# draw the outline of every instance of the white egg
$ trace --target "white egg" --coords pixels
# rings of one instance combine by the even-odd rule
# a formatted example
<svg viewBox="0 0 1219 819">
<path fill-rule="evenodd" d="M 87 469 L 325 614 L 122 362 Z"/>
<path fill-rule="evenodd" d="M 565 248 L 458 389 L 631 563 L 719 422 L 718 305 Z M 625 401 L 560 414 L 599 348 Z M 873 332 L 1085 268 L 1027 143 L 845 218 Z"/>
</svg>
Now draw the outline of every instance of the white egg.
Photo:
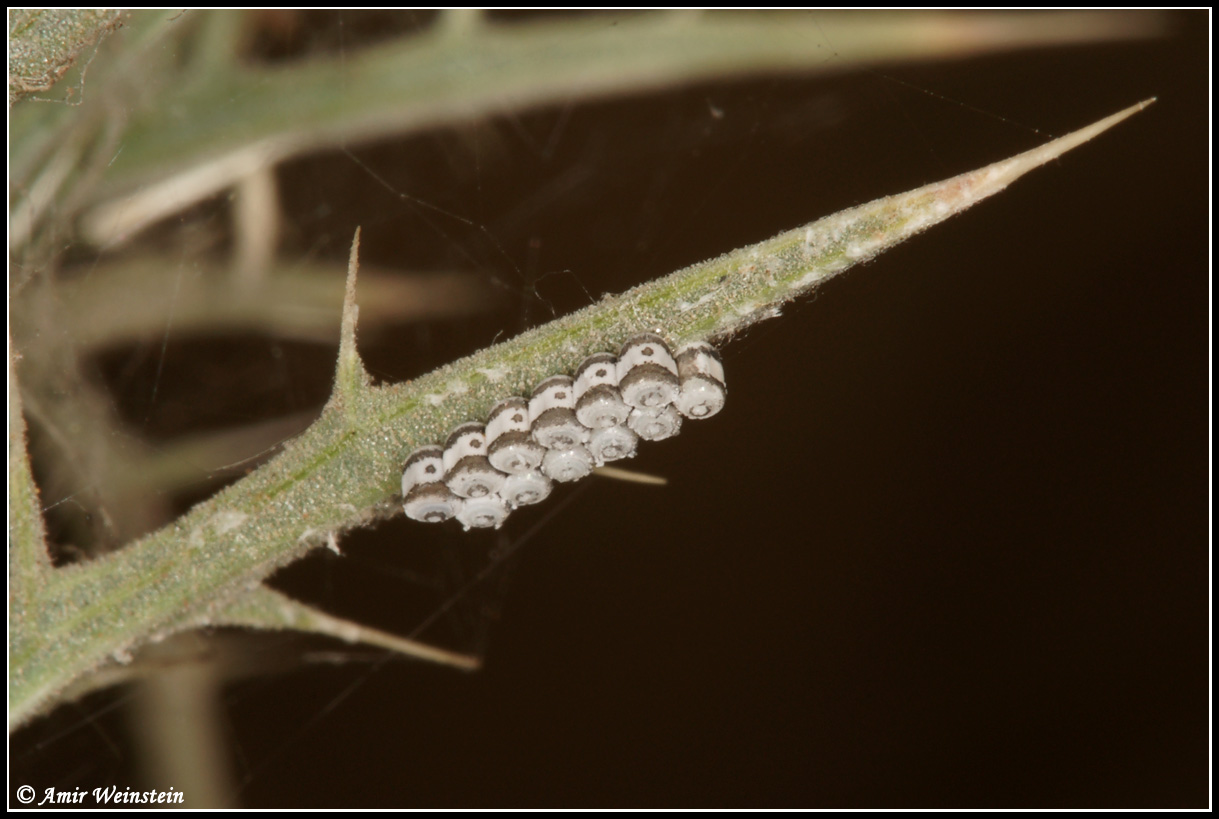
<svg viewBox="0 0 1219 819">
<path fill-rule="evenodd" d="M 451 430 L 444 446 L 443 464 L 446 471 L 451 470 L 461 459 L 471 456 L 486 456 L 486 439 L 484 426 L 477 422 L 466 422 Z"/>
<path fill-rule="evenodd" d="M 415 486 L 404 497 L 404 510 L 408 518 L 416 521 L 433 523 L 446 521 L 458 514 L 462 502 L 444 483 L 428 483 Z"/>
<path fill-rule="evenodd" d="M 521 432 L 528 433 L 530 429 L 530 421 L 529 404 L 526 399 L 518 396 L 513 396 L 499 401 L 492 409 L 488 416 L 485 431 L 488 444 L 492 443 L 503 434 L 511 432 Z"/>
<path fill-rule="evenodd" d="M 407 459 L 404 468 L 401 485 L 402 495 L 404 499 L 412 489 L 419 485 L 438 482 L 442 481 L 444 476 L 443 457 L 443 450 L 440 446 L 428 445 L 415 450 Z"/>
<path fill-rule="evenodd" d="M 639 436 L 627 426 L 614 426 L 593 430 L 587 447 L 598 467 L 608 462 L 634 457 L 636 453 Z"/>
<path fill-rule="evenodd" d="M 609 353 L 596 353 L 587 357 L 579 366 L 574 377 L 575 395 L 577 402 L 581 396 L 593 387 L 602 386 L 616 387 L 618 385 L 617 358 Z"/>
<path fill-rule="evenodd" d="M 628 421 L 628 426 L 644 440 L 651 441 L 658 441 L 677 435 L 681 429 L 682 417 L 674 406 L 670 405 L 660 409 L 659 411 L 638 409 L 633 410 Z"/>
<path fill-rule="evenodd" d="M 540 467 L 546 449 L 532 438 L 528 403 L 524 398 L 512 397 L 500 402 L 491 410 L 486 427 L 488 460 L 494 468 L 511 475 L 535 470 Z"/>
<path fill-rule="evenodd" d="M 659 411 L 677 399 L 680 388 L 675 361 L 665 341 L 655 334 L 645 333 L 633 337 L 624 344 L 618 357 L 618 370 L 619 388 L 623 401 L 632 407 Z"/>
<path fill-rule="evenodd" d="M 558 408 L 575 409 L 575 399 L 574 380 L 568 375 L 555 375 L 545 379 L 536 386 L 529 400 L 530 418 L 535 419 L 540 415 L 551 409 Z"/>
<path fill-rule="evenodd" d="M 593 430 L 624 424 L 631 409 L 623 400 L 618 388 L 617 359 L 608 353 L 599 353 L 588 357 L 580 366 L 575 377 L 576 417 L 583 426 Z"/>
<path fill-rule="evenodd" d="M 593 457 L 583 445 L 565 450 L 553 449 L 547 452 L 543 462 L 542 470 L 545 475 L 557 482 L 570 482 L 582 479 L 592 472 L 594 464 Z"/>
<path fill-rule="evenodd" d="M 509 475 L 506 479 L 500 491 L 501 495 L 513 508 L 538 503 L 548 497 L 552 490 L 552 481 L 539 471 L 530 471 L 521 473 Z"/>
<path fill-rule="evenodd" d="M 680 382 L 680 393 L 675 403 L 679 411 L 686 417 L 698 419 L 708 418 L 719 412 L 725 404 L 726 392 L 722 362 L 714 349 L 704 341 L 682 347 L 676 358 Z"/>
<path fill-rule="evenodd" d="M 468 422 L 457 427 L 450 434 L 444 450 L 445 482 L 456 495 L 465 498 L 477 498 L 493 494 L 498 491 L 504 480 L 504 474 L 493 467 L 486 456 L 486 440 L 483 426 L 475 422 Z"/>
<path fill-rule="evenodd" d="M 548 378 L 538 385 L 530 400 L 531 427 L 534 440 L 548 449 L 568 450 L 579 446 L 587 439 L 588 431 L 578 420 L 574 411 L 575 404 L 574 383 L 572 377 L 560 375 Z"/>
<path fill-rule="evenodd" d="M 472 528 L 499 528 L 509 515 L 510 510 L 505 500 L 497 494 L 491 494 L 480 497 L 466 499 L 462 501 L 457 517 L 467 531 Z"/>
</svg>

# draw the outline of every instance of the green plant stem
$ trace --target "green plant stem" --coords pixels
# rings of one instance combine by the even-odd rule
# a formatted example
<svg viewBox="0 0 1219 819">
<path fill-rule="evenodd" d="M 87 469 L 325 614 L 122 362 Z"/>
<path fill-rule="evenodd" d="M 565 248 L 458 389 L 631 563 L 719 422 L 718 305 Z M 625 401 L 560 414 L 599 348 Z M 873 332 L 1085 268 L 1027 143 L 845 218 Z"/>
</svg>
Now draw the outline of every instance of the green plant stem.
<svg viewBox="0 0 1219 819">
<path fill-rule="evenodd" d="M 438 441 L 456 423 L 484 417 L 494 402 L 510 394 L 522 394 L 548 374 L 571 371 L 586 354 L 614 348 L 640 330 L 657 330 L 675 344 L 698 339 L 724 339 L 756 322 L 777 315 L 781 307 L 827 279 L 998 192 L 1019 176 L 1089 139 L 1149 104 L 1145 102 L 1018 156 L 945 181 L 859 206 L 640 286 L 442 368 L 417 380 L 384 387 L 368 387 L 354 347 L 354 247 L 335 394 L 317 422 L 275 459 L 157 533 L 96 561 L 56 570 L 40 594 L 41 606 L 13 637 L 10 680 L 10 727 L 47 707 L 67 684 L 112 657 L 122 659 L 141 643 L 177 629 L 208 622 L 279 567 L 333 538 L 336 532 L 394 514 L 402 460 L 415 446 Z"/>
</svg>

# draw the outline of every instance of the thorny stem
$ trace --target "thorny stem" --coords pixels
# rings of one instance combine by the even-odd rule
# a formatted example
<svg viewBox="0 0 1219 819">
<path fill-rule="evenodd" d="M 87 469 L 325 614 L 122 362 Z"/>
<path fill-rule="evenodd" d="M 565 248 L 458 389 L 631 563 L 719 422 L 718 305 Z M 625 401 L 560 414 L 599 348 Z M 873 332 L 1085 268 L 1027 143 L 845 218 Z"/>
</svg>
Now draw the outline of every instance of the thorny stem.
<svg viewBox="0 0 1219 819">
<path fill-rule="evenodd" d="M 436 441 L 457 422 L 483 417 L 496 399 L 524 392 L 549 373 L 570 371 L 589 352 L 616 348 L 627 336 L 645 329 L 661 332 L 674 344 L 697 339 L 722 340 L 760 320 L 777 315 L 781 307 L 831 277 L 995 193 L 1026 172 L 1107 129 L 1150 103 L 1146 101 L 1024 154 L 945 181 L 853 208 L 634 288 L 449 365 L 414 381 L 382 387 L 368 387 L 354 347 L 354 303 L 347 299 L 336 394 L 316 423 L 275 459 L 158 532 L 104 558 L 50 572 L 37 609 L 11 633 L 10 729 L 47 707 L 67 684 L 111 658 L 123 659 L 138 645 L 173 631 L 222 619 L 225 608 L 252 590 L 274 570 L 333 538 L 337 532 L 394 514 L 401 459 L 415 446 Z M 354 280 L 355 248 L 348 276 Z"/>
</svg>

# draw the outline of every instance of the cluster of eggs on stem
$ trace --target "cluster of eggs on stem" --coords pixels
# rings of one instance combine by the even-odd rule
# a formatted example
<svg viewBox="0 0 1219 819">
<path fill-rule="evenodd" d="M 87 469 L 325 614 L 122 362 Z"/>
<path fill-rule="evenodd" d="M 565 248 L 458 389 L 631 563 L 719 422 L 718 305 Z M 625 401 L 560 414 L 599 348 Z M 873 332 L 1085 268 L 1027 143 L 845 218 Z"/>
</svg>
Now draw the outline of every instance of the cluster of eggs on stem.
<svg viewBox="0 0 1219 819">
<path fill-rule="evenodd" d="M 444 445 L 421 446 L 407 458 L 402 477 L 403 506 L 409 519 L 437 523 L 455 518 L 467 528 L 499 528 L 513 508 L 543 501 L 550 493 L 554 482 L 571 482 L 588 476 L 595 466 L 635 456 L 639 440 L 656 441 L 678 434 L 683 418 L 704 419 L 722 410 L 726 395 L 722 363 L 713 347 L 703 342 L 686 345 L 674 355 L 663 338 L 650 332 L 631 337 L 617 354 L 596 353 L 583 360 L 574 376 L 554 375 L 541 381 L 528 399 L 515 396 L 497 402 L 484 423 L 463 423 L 451 431 Z"/>
</svg>

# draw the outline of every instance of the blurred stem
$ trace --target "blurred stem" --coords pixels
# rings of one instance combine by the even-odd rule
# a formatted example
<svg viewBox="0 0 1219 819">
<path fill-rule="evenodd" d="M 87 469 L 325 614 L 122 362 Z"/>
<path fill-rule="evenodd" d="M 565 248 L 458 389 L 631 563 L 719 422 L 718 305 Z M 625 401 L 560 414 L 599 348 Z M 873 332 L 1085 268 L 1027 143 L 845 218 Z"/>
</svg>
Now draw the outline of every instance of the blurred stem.
<svg viewBox="0 0 1219 819">
<path fill-rule="evenodd" d="M 142 661 L 158 665 L 157 673 L 141 675 L 135 686 L 133 708 L 130 713 L 134 735 L 142 750 L 141 756 L 146 783 L 159 790 L 173 790 L 183 793 L 183 807 L 190 809 L 219 809 L 236 807 L 233 798 L 237 790 L 231 768 L 228 739 L 221 727 L 227 723 L 221 701 L 223 674 L 203 636 L 179 635 L 149 649 L 142 657 Z"/>
<path fill-rule="evenodd" d="M 56 322 L 72 328 L 72 340 L 83 352 L 157 338 L 164 333 L 169 303 L 173 301 L 173 330 L 176 335 L 257 332 L 284 339 L 332 343 L 338 334 L 344 283 L 340 272 L 329 266 L 306 262 L 276 263 L 257 281 L 235 291 L 231 265 L 211 265 L 206 262 L 186 263 L 175 257 L 146 257 L 95 266 L 89 274 L 63 283 Z M 359 285 L 364 319 L 369 325 L 435 319 L 476 313 L 497 307 L 498 294 L 489 287 L 485 277 L 468 272 L 409 274 L 376 268 L 367 270 Z"/>
<path fill-rule="evenodd" d="M 317 416 L 317 410 L 312 410 L 232 429 L 178 437 L 114 466 L 111 479 L 116 483 L 116 492 L 122 497 L 146 495 L 152 493 L 173 493 L 223 479 L 251 468 L 277 451 L 277 447 L 306 429 Z"/>
<path fill-rule="evenodd" d="M 63 322 L 57 305 L 55 283 L 47 277 L 32 278 L 22 293 L 21 309 L 10 312 L 12 331 L 24 355 L 17 373 L 25 413 L 39 433 L 32 440 L 34 461 L 40 465 L 40 481 L 44 494 L 54 502 L 71 499 L 91 510 L 78 521 L 83 528 L 65 533 L 61 540 L 83 552 L 104 551 L 164 523 L 166 509 L 159 493 L 121 500 L 112 477 L 114 467 L 144 445 L 126 433 L 110 399 L 93 380 L 83 376 L 71 324 Z"/>
<path fill-rule="evenodd" d="M 248 291 L 259 287 L 270 270 L 278 245 L 281 219 L 275 170 L 272 166 L 263 166 L 238 181 L 235 187 L 231 215 L 234 240 L 234 256 L 232 271 L 239 300 Z"/>
<path fill-rule="evenodd" d="M 227 188 L 254 169 L 321 148 L 352 144 L 567 101 L 633 93 L 714 79 L 782 73 L 836 73 L 889 62 L 955 58 L 1012 49 L 1155 36 L 1162 29 L 1160 18 L 1143 13 L 1025 13 L 1001 14 L 820 11 L 816 13 L 742 13 L 590 15 L 494 24 L 453 13 L 431 31 L 351 52 L 281 65 L 216 65 L 213 73 L 165 88 L 156 104 L 138 109 L 128 124 L 121 153 L 110 160 L 105 177 L 92 192 L 80 227 L 87 241 L 102 245 L 123 241 L 150 223 Z"/>
</svg>

